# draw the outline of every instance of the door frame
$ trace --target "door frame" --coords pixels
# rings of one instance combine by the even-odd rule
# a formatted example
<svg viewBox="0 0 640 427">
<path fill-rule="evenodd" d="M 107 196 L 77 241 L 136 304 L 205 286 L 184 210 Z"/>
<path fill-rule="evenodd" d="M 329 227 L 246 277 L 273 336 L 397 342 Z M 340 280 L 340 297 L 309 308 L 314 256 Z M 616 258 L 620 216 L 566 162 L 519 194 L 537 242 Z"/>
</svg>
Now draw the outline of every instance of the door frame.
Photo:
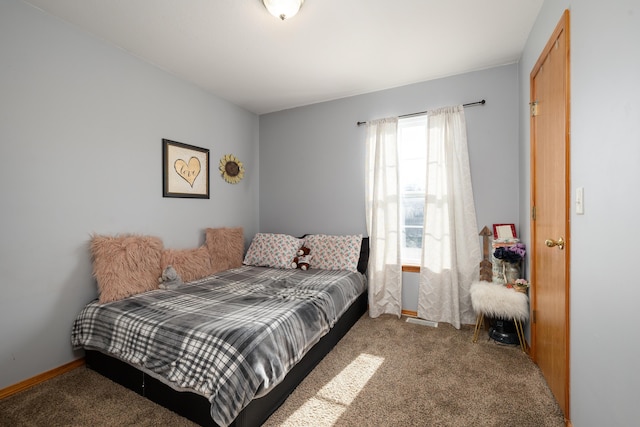
<svg viewBox="0 0 640 427">
<path fill-rule="evenodd" d="M 530 74 L 530 107 L 535 108 L 532 104 L 534 100 L 534 78 L 542 66 L 560 34 L 564 31 L 566 45 L 564 54 L 565 54 L 566 67 L 564 76 L 565 88 L 564 100 L 565 104 L 565 133 L 564 137 L 565 149 L 565 201 L 564 224 L 566 232 L 566 243 L 565 269 L 566 275 L 565 290 L 565 300 L 566 326 L 565 333 L 565 385 L 564 389 L 566 406 L 564 415 L 566 420 L 570 420 L 570 267 L 571 233 L 570 224 L 571 202 L 570 165 L 570 136 L 571 132 L 570 123 L 571 112 L 570 107 L 570 26 L 569 11 L 567 8 L 563 14 L 539 57 Z M 535 212 L 536 180 L 534 176 L 536 163 L 535 150 L 536 137 L 532 114 L 530 114 L 530 202 L 531 210 L 530 214 L 531 252 L 531 280 L 534 285 L 536 281 L 535 273 L 537 241 L 535 222 Z M 531 301 L 532 322 L 530 323 L 531 343 L 530 353 L 534 362 L 536 362 L 537 328 L 535 321 L 535 316 L 538 305 L 535 290 L 533 290 Z"/>
</svg>

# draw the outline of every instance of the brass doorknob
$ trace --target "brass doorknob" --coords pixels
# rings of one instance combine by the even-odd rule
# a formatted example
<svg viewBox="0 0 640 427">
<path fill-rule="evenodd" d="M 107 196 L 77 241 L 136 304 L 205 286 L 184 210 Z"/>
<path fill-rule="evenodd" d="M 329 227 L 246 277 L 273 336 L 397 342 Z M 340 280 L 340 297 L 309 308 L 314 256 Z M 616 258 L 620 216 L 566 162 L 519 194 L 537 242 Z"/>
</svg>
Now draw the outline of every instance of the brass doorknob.
<svg viewBox="0 0 640 427">
<path fill-rule="evenodd" d="M 561 250 L 563 250 L 565 245 L 565 242 L 562 236 L 556 241 L 549 239 L 545 240 L 545 245 L 548 247 L 552 247 L 556 246 Z"/>
</svg>

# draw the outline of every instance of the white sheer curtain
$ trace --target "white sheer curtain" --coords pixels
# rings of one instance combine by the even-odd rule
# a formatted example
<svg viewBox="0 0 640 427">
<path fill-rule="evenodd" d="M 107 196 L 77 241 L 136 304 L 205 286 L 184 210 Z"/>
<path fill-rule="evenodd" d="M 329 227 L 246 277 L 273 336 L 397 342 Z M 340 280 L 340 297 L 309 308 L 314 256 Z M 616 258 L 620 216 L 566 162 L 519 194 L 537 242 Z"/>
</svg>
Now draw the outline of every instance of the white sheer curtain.
<svg viewBox="0 0 640 427">
<path fill-rule="evenodd" d="M 463 106 L 441 108 L 429 112 L 427 130 L 427 178 L 424 217 L 425 216 L 418 302 L 418 316 L 429 320 L 447 322 L 459 329 L 461 324 L 473 324 L 475 319 L 469 294 L 470 284 L 479 277 L 479 264 L 481 258 L 467 147 L 466 126 Z"/>
<path fill-rule="evenodd" d="M 367 124 L 365 176 L 366 193 L 365 194 L 367 231 L 370 238 L 370 254 L 368 268 L 368 283 L 369 315 L 374 318 L 386 313 L 401 316 L 402 304 L 401 284 L 402 272 L 399 219 L 400 208 L 397 133 L 398 117 L 371 121 Z"/>
</svg>

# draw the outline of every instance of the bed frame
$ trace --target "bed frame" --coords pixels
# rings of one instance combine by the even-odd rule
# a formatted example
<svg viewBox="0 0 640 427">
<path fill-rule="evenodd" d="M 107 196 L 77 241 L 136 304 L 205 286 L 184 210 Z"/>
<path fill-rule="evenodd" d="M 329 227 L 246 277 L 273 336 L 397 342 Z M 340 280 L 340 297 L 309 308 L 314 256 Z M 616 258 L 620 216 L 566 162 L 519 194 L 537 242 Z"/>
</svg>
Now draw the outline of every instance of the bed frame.
<svg viewBox="0 0 640 427">
<path fill-rule="evenodd" d="M 202 426 L 217 426 L 211 418 L 209 401 L 203 396 L 190 392 L 180 392 L 123 361 L 94 350 L 85 350 L 86 365 L 93 370 L 114 381 Z M 235 427 L 256 426 L 263 424 L 278 408 L 312 370 L 331 350 L 367 310 L 367 292 L 364 292 L 346 311 L 327 334 L 321 338 L 285 377 L 283 381 L 271 390 L 267 395 L 253 400 L 240 413 L 231 425 Z"/>
</svg>

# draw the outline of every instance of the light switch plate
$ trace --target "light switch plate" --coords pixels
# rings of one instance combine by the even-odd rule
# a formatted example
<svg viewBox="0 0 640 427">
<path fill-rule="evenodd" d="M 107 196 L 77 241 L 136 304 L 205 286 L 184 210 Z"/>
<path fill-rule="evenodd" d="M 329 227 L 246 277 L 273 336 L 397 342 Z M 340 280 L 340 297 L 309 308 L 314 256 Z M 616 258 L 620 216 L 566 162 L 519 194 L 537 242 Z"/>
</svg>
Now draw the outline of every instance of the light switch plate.
<svg viewBox="0 0 640 427">
<path fill-rule="evenodd" d="M 583 215 L 584 213 L 584 189 L 583 187 L 580 187 L 576 188 L 575 200 L 575 204 L 576 214 L 579 215 Z"/>
</svg>

